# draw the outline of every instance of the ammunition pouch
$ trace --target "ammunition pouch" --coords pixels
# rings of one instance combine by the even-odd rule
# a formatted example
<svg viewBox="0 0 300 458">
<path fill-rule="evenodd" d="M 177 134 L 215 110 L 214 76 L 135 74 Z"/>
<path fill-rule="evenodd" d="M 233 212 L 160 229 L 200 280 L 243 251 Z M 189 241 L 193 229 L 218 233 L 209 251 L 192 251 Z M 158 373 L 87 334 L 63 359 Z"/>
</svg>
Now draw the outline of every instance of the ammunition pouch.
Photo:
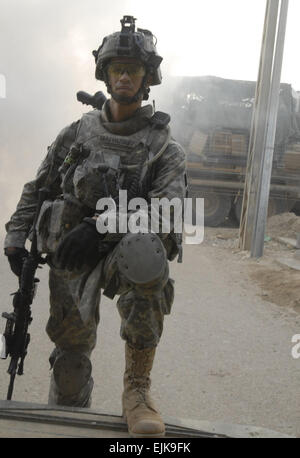
<svg viewBox="0 0 300 458">
<path fill-rule="evenodd" d="M 37 222 L 37 247 L 39 252 L 42 253 L 50 254 L 55 252 L 59 243 L 66 234 L 82 221 L 83 218 L 87 216 L 91 216 L 92 211 L 82 204 L 76 199 L 70 195 L 66 197 L 62 196 L 54 200 L 45 200 L 42 206 Z"/>
<path fill-rule="evenodd" d="M 120 157 L 115 154 L 110 154 L 109 161 L 105 161 L 104 156 L 102 152 L 91 152 L 88 158 L 84 159 L 81 164 L 76 167 L 73 178 L 74 192 L 77 199 L 91 208 L 96 208 L 99 199 L 109 197 L 110 195 L 115 196 L 117 193 L 117 182 L 118 170 L 120 162 Z"/>
</svg>

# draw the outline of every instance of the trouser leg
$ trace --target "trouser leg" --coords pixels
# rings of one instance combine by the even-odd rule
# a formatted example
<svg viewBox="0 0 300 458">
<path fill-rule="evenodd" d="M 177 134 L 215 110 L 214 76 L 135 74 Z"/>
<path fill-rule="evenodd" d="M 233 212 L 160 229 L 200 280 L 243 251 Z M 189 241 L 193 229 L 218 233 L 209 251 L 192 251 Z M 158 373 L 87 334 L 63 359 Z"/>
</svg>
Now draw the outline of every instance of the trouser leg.
<svg viewBox="0 0 300 458">
<path fill-rule="evenodd" d="M 163 330 L 164 316 L 165 315 L 163 305 L 162 292 L 155 294 L 157 295 L 147 296 L 133 289 L 125 294 L 121 295 L 117 303 L 118 310 L 121 318 L 120 336 L 132 347 L 139 349 L 149 348 L 158 346 Z"/>
<path fill-rule="evenodd" d="M 120 297 L 117 304 L 121 319 L 121 337 L 126 341 L 125 350 L 125 368 L 123 381 L 124 387 L 122 398 L 122 405 L 123 415 L 127 422 L 129 434 L 134 437 L 162 437 L 165 433 L 165 426 L 161 416 L 150 394 L 151 380 L 150 376 L 154 360 L 156 349 L 162 335 L 164 315 L 169 312 L 173 299 L 173 285 L 170 278 L 163 287 L 164 281 L 157 285 L 157 291 L 153 294 L 144 294 L 139 290 L 133 289 Z"/>
<path fill-rule="evenodd" d="M 107 259 L 106 272 L 111 274 L 107 278 L 112 286 L 117 285 L 120 296 L 117 303 L 118 310 L 121 317 L 121 324 L 120 335 L 126 341 L 125 352 L 124 390 L 122 396 L 122 403 L 123 415 L 127 422 L 129 434 L 135 437 L 159 437 L 164 435 L 165 427 L 162 419 L 150 395 L 150 388 L 151 382 L 150 375 L 153 365 L 156 348 L 160 340 L 163 330 L 164 315 L 169 314 L 173 303 L 174 295 L 173 281 L 169 277 L 167 258 L 164 263 L 160 259 L 158 277 L 155 276 L 155 259 L 151 259 L 151 250 L 149 258 L 143 257 L 144 249 L 142 236 L 137 242 L 141 244 L 140 257 L 135 256 L 134 265 L 130 265 L 127 261 L 124 251 L 116 249 L 114 253 Z M 141 283 L 140 279 L 147 279 L 147 269 L 144 264 L 148 261 L 151 265 L 152 271 L 152 277 L 149 282 Z M 126 277 L 126 270 L 132 267 L 131 274 Z M 121 252 L 124 269 L 118 259 Z M 135 269 L 137 273 L 137 281 L 134 282 Z M 135 239 L 131 236 L 130 243 L 135 243 Z"/>
<path fill-rule="evenodd" d="M 99 317 L 100 287 L 99 293 L 94 295 L 93 303 L 90 302 L 90 313 L 83 318 L 80 312 L 80 306 L 85 307 L 83 293 L 89 274 L 72 274 L 52 269 L 49 276 L 50 296 L 50 316 L 46 329 L 50 338 L 55 344 L 55 349 L 49 359 L 53 370 L 51 377 L 48 404 L 82 407 L 89 407 L 91 403 L 91 395 L 93 387 L 93 380 L 91 375 L 92 369 L 90 358 L 91 353 L 96 343 L 96 334 Z"/>
<path fill-rule="evenodd" d="M 120 335 L 130 346 L 140 349 L 153 347 L 157 346 L 163 331 L 164 316 L 170 313 L 174 297 L 174 282 L 169 277 L 168 261 L 165 255 L 160 258 L 158 264 L 158 275 L 155 274 L 155 257 L 151 260 L 151 246 L 149 247 L 149 238 L 159 237 L 152 235 L 141 237 L 130 234 L 131 235 L 125 236 L 123 240 L 107 258 L 104 265 L 104 275 L 105 281 L 104 292 L 114 290 L 112 294 L 119 294 L 120 296 L 117 302 L 118 309 L 121 319 L 121 326 Z M 130 238 L 130 248 L 135 244 L 135 240 L 140 239 L 136 243 L 139 248 L 138 252 L 133 249 L 134 257 L 131 265 L 125 254 L 126 237 Z M 146 281 L 148 263 L 150 264 L 151 276 L 149 282 Z M 155 254 L 157 249 L 163 249 L 161 242 L 155 246 L 155 238 L 154 242 Z M 135 271 L 138 281 L 134 281 Z M 142 277 L 146 282 L 141 283 L 140 278 Z M 144 256 L 148 248 L 148 256 Z M 132 272 L 127 277 L 127 271 Z"/>
</svg>

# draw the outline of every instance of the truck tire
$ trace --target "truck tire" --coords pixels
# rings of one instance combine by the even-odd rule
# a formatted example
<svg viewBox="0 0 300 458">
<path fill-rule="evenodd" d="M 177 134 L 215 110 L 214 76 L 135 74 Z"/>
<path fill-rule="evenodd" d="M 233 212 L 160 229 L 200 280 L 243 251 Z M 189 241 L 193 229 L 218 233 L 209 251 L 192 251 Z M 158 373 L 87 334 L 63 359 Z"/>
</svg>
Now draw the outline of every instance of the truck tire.
<svg viewBox="0 0 300 458">
<path fill-rule="evenodd" d="M 270 198 L 269 200 L 268 211 L 268 217 L 270 217 L 276 214 L 284 213 L 290 211 L 294 205 L 294 201 L 283 199 Z M 234 208 L 235 216 L 238 222 L 240 222 L 241 211 L 242 205 L 242 197 L 239 197 L 236 202 L 234 206 Z"/>
<path fill-rule="evenodd" d="M 300 202 L 299 200 L 295 202 L 291 210 L 293 212 L 298 216 L 300 216 Z"/>
<path fill-rule="evenodd" d="M 232 200 L 230 196 L 223 195 L 215 193 L 209 193 L 203 194 L 198 196 L 204 198 L 204 226 L 216 227 L 224 223 L 226 218 L 229 214 L 232 204 Z M 194 218 L 195 221 L 195 215 Z"/>
<path fill-rule="evenodd" d="M 284 213 L 292 211 L 293 207 L 295 206 L 296 200 L 288 199 L 276 199 L 277 213 Z"/>
</svg>

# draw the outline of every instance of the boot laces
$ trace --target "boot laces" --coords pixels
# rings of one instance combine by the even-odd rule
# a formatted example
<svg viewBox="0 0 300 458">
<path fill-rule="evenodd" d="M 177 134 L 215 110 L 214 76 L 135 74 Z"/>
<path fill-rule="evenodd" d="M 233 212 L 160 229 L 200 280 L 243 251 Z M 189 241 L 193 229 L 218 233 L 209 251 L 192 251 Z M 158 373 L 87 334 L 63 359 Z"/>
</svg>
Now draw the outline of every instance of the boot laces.
<svg viewBox="0 0 300 458">
<path fill-rule="evenodd" d="M 148 407 L 149 407 L 147 401 L 147 394 L 149 390 L 150 384 L 149 379 L 144 377 L 137 377 L 131 376 L 130 378 L 130 382 L 133 389 L 138 395 L 136 402 L 137 402 L 137 405 L 144 404 Z"/>
</svg>

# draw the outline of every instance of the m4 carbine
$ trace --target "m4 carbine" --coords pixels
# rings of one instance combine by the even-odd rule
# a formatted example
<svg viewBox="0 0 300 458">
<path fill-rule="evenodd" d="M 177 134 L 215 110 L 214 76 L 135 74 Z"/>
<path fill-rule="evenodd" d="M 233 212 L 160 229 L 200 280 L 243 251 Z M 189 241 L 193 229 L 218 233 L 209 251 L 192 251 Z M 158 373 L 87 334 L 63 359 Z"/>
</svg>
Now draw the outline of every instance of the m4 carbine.
<svg viewBox="0 0 300 458">
<path fill-rule="evenodd" d="M 33 232 L 30 252 L 24 261 L 21 274 L 19 278 L 19 288 L 17 292 L 13 294 L 13 312 L 9 313 L 5 312 L 1 315 L 7 320 L 4 333 L 1 337 L 2 346 L 0 358 L 5 359 L 9 356 L 11 357 L 9 367 L 7 372 L 11 375 L 7 395 L 7 400 L 11 400 L 13 391 L 15 376 L 23 374 L 24 362 L 27 352 L 27 348 L 30 341 L 30 335 L 28 332 L 28 328 L 32 320 L 31 313 L 31 305 L 33 301 L 39 279 L 35 277 L 36 271 L 40 264 L 45 264 L 46 260 L 39 255 L 37 248 L 37 242 L 36 225 L 38 217 L 42 204 L 47 197 L 49 192 L 46 188 L 40 188 L 39 193 L 38 202 L 33 227 Z"/>
</svg>

